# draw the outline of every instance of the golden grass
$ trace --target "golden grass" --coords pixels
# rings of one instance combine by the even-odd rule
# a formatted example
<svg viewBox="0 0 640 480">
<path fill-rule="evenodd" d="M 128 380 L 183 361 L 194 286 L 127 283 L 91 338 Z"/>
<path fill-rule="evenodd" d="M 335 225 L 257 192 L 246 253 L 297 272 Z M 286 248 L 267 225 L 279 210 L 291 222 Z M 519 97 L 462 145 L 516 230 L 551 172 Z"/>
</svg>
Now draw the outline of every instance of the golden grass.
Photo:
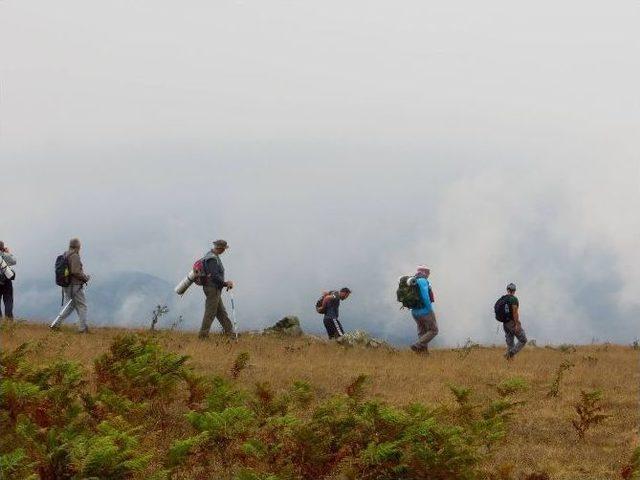
<svg viewBox="0 0 640 480">
<path fill-rule="evenodd" d="M 568 354 L 552 348 L 526 347 L 514 361 L 505 361 L 499 348 L 473 349 L 465 358 L 453 349 L 435 349 L 427 359 L 407 351 L 392 352 L 381 350 L 348 349 L 332 344 L 306 339 L 282 339 L 270 337 L 241 336 L 237 343 L 215 336 L 203 342 L 191 333 L 158 331 L 157 337 L 169 349 L 190 355 L 196 370 L 205 374 L 228 374 L 238 353 L 245 351 L 250 353 L 249 367 L 239 375 L 238 384 L 247 386 L 266 381 L 276 388 L 285 388 L 298 379 L 310 381 L 319 399 L 341 391 L 357 375 L 362 373 L 370 376 L 370 395 L 398 405 L 405 405 L 414 402 L 452 404 L 453 398 L 446 385 L 453 384 L 471 387 L 479 398 L 496 398 L 495 385 L 507 377 L 520 376 L 528 381 L 530 388 L 519 397 L 527 402 L 517 413 L 511 422 L 508 435 L 486 467 L 491 470 L 513 464 L 515 473 L 545 471 L 554 479 L 607 479 L 620 478 L 619 474 L 638 442 L 640 371 L 639 367 L 640 353 L 627 346 L 602 345 L 582 346 Z M 58 357 L 79 361 L 91 371 L 93 359 L 107 349 L 112 339 L 123 330 L 97 327 L 88 335 L 79 335 L 69 329 L 51 333 L 45 325 L 18 323 L 2 329 L 0 338 L 2 349 L 11 349 L 26 341 L 39 345 L 31 360 L 40 363 Z M 573 404 L 579 399 L 580 391 L 597 388 L 604 392 L 606 411 L 612 417 L 588 432 L 585 441 L 579 440 L 569 420 L 574 417 Z M 558 398 L 546 398 L 549 387 L 558 366 L 567 358 L 576 366 L 565 373 Z"/>
</svg>

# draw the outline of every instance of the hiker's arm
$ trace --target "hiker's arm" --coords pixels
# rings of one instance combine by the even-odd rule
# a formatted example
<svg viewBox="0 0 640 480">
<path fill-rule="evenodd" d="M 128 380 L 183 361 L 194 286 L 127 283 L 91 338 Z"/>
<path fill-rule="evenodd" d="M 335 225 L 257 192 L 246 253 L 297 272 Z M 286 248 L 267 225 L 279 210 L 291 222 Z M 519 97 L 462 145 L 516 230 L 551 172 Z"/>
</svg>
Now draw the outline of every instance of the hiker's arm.
<svg viewBox="0 0 640 480">
<path fill-rule="evenodd" d="M 322 304 L 322 309 L 326 308 L 326 307 L 329 302 L 333 297 L 334 296 L 329 293 L 327 293 L 324 297 Z"/>
<path fill-rule="evenodd" d="M 430 287 L 427 280 L 423 278 L 419 278 L 417 282 L 420 292 L 421 297 L 424 303 L 424 306 L 427 307 L 431 306 L 431 300 L 429 292 Z"/>
<path fill-rule="evenodd" d="M 16 265 L 16 260 L 14 255 L 10 253 L 6 252 L 3 255 L 3 257 L 5 261 L 8 266 L 12 266 Z"/>
<path fill-rule="evenodd" d="M 519 318 L 519 306 L 517 305 L 512 305 L 512 315 L 516 330 L 520 330 L 521 326 Z"/>
<path fill-rule="evenodd" d="M 205 270 L 210 276 L 213 283 L 217 288 L 221 289 L 224 287 L 228 287 L 227 282 L 224 281 L 222 270 L 218 262 L 215 258 L 210 258 L 207 262 Z"/>
<path fill-rule="evenodd" d="M 86 283 L 89 279 L 89 276 L 84 273 L 80 259 L 78 255 L 74 254 L 75 255 L 70 255 L 68 259 L 69 263 L 69 269 L 70 275 Z"/>
</svg>

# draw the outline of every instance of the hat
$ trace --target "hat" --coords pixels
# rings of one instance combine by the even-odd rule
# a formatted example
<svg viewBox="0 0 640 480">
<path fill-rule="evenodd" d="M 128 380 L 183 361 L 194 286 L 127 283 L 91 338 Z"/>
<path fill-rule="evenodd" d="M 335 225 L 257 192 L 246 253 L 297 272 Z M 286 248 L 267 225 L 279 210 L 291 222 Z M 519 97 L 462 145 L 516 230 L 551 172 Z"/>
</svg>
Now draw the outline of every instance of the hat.
<svg viewBox="0 0 640 480">
<path fill-rule="evenodd" d="M 219 240 L 215 240 L 213 243 L 214 246 L 220 248 L 228 248 L 228 244 L 225 240 L 221 239 L 217 239 Z"/>
<path fill-rule="evenodd" d="M 430 273 L 430 269 L 427 266 L 423 265 L 419 265 L 416 270 L 418 272 L 416 273 L 428 274 Z"/>
<path fill-rule="evenodd" d="M 507 290 L 512 291 L 516 291 L 516 285 L 513 283 L 509 283 L 506 288 Z"/>
</svg>

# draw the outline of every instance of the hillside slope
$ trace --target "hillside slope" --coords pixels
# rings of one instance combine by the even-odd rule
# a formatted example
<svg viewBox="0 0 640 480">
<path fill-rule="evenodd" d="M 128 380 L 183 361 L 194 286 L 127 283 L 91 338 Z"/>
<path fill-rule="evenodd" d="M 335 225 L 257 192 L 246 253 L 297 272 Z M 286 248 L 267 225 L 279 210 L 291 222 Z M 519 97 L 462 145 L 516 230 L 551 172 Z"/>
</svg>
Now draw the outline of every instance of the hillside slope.
<svg viewBox="0 0 640 480">
<path fill-rule="evenodd" d="M 633 449 L 638 443 L 639 352 L 628 346 L 600 345 L 561 348 L 527 347 L 514 361 L 508 362 L 502 358 L 502 350 L 494 348 L 471 348 L 467 350 L 436 350 L 428 357 L 417 356 L 409 351 L 397 351 L 350 349 L 311 339 L 289 339 L 243 336 L 236 343 L 216 336 L 203 342 L 190 333 L 164 331 L 154 337 L 167 350 L 188 355 L 195 371 L 208 377 L 219 374 L 227 378 L 239 353 L 248 352 L 248 366 L 240 372 L 236 381 L 239 387 L 251 389 L 258 383 L 268 382 L 274 391 L 287 390 L 296 379 L 309 382 L 316 403 L 342 391 L 360 374 L 367 375 L 366 398 L 375 397 L 396 406 L 403 406 L 418 402 L 455 411 L 455 401 L 448 384 L 472 388 L 472 403 L 483 404 L 497 397 L 497 386 L 506 379 L 517 377 L 526 385 L 516 393 L 514 398 L 525 403 L 515 409 L 505 436 L 482 461 L 482 468 L 488 478 L 518 479 L 533 472 L 546 472 L 551 479 L 605 479 L 620 478 L 620 472 L 629 461 Z M 24 323 L 10 324 L 4 323 L 0 338 L 3 352 L 7 352 L 28 341 L 34 347 L 27 356 L 31 365 L 45 365 L 58 358 L 76 361 L 84 366 L 86 378 L 95 388 L 93 360 L 108 350 L 112 340 L 125 331 L 117 329 L 94 329 L 90 335 L 81 336 L 68 329 L 53 333 L 44 326 Z M 602 390 L 604 412 L 610 416 L 601 424 L 592 427 L 581 441 L 570 421 L 576 417 L 574 404 L 580 400 L 580 391 Z M 550 387 L 562 362 L 572 364 L 559 382 L 558 397 L 548 397 Z M 169 438 L 158 441 L 158 436 L 175 435 L 175 429 L 164 430 L 158 423 L 151 449 L 170 444 Z M 164 454 L 158 450 L 156 454 L 158 463 Z M 206 478 L 194 474 L 193 478 Z"/>
</svg>

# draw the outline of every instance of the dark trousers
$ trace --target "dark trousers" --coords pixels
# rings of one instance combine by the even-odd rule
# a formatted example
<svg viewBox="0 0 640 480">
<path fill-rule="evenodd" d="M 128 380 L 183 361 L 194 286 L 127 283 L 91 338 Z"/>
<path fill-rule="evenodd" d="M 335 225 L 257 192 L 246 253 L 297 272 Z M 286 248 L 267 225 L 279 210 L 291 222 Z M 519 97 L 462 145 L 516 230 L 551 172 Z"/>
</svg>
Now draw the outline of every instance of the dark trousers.
<svg viewBox="0 0 640 480">
<path fill-rule="evenodd" d="M 12 281 L 4 279 L 4 283 L 0 284 L 0 300 L 3 300 L 4 306 L 5 316 L 8 318 L 13 318 L 13 290 Z M 2 310 L 0 305 L 0 317 L 2 317 Z"/>
<path fill-rule="evenodd" d="M 345 334 L 342 326 L 340 322 L 337 318 L 332 318 L 324 317 L 324 325 L 327 331 L 329 339 L 338 338 Z"/>
</svg>

